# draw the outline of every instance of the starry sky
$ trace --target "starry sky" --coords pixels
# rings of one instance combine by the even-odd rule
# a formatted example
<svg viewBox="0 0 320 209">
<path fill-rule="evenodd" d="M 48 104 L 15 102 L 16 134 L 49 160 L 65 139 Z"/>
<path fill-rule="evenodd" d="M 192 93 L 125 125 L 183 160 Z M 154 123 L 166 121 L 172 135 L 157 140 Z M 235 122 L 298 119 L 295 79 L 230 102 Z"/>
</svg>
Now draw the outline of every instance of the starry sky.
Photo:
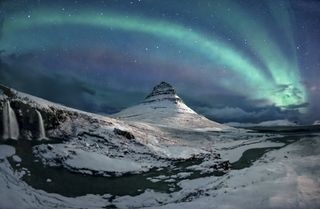
<svg viewBox="0 0 320 209">
<path fill-rule="evenodd" d="M 73 107 L 88 111 L 109 114 L 138 103 L 149 93 L 153 86 L 162 81 L 167 81 L 173 85 L 187 104 L 201 114 L 220 122 L 258 122 L 267 120 L 286 119 L 307 123 L 320 119 L 320 36 L 320 0 L 241 0 L 97 0 L 0 0 L 0 82 L 22 91 Z"/>
</svg>

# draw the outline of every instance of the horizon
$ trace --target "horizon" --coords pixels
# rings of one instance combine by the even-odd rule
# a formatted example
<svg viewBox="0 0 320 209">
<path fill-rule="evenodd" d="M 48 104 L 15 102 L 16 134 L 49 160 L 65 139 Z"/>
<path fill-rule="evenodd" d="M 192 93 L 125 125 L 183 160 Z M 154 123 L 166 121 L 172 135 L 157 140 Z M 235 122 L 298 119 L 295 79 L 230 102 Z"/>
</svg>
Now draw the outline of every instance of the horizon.
<svg viewBox="0 0 320 209">
<path fill-rule="evenodd" d="M 237 127 L 252 127 L 255 125 L 259 125 L 259 124 L 263 125 L 268 124 L 267 126 L 305 126 L 320 125 L 318 120 L 316 120 L 311 123 L 302 124 L 297 121 L 291 121 L 285 118 L 281 118 L 283 119 L 272 120 L 262 121 L 254 123 L 255 122 L 236 122 L 232 121 L 224 123 L 222 123 L 230 126 Z M 126 107 L 116 112 L 110 114 L 95 112 L 97 114 L 113 117 L 113 114 L 116 114 L 121 112 L 122 111 L 127 109 L 143 103 L 143 101 L 147 99 L 153 91 L 155 87 L 159 86 L 162 82 L 163 83 L 169 84 L 175 91 L 174 86 L 173 86 L 165 81 L 161 81 L 161 82 L 154 86 L 152 90 L 143 98 L 138 103 L 131 105 L 133 106 Z M 12 90 L 28 94 L 28 93 L 23 92 L 4 85 L 0 83 L 0 94 L 2 93 L 6 94 L 2 88 L 6 88 Z M 178 93 L 176 91 L 175 94 L 176 95 L 181 99 L 182 99 L 182 103 L 186 104 L 188 108 L 188 104 L 184 102 L 183 98 L 179 97 Z M 212 118 L 206 117 L 210 120 L 211 120 L 215 122 L 220 122 Z M 48 100 L 48 102 L 54 102 L 52 101 Z M 43 99 L 45 98 L 37 97 Z M 91 113 L 95 113 L 93 112 L 88 112 Z M 200 113 L 195 112 L 198 114 Z M 33 95 L 32 95 L 30 96 L 35 96 Z"/>
</svg>

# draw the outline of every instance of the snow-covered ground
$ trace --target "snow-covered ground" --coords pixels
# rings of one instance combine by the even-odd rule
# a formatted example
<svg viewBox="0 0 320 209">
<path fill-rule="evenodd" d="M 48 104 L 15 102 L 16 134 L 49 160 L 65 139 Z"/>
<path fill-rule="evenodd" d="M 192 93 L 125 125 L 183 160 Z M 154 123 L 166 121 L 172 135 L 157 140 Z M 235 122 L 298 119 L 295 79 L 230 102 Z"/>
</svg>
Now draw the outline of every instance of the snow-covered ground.
<svg viewBox="0 0 320 209">
<path fill-rule="evenodd" d="M 84 196 L 74 197 L 67 197 L 57 194 L 52 194 L 39 190 L 34 189 L 21 180 L 21 174 L 13 169 L 7 159 L 15 154 L 14 147 L 7 145 L 0 145 L 1 153 L 5 153 L 0 160 L 0 200 L 1 208 L 101 208 L 113 205 L 118 208 L 292 208 L 319 208 L 320 204 L 320 136 L 304 137 L 297 141 L 284 147 L 268 152 L 255 162 L 249 167 L 239 170 L 233 170 L 222 176 L 209 176 L 192 179 L 188 179 L 192 172 L 181 172 L 174 176 L 161 176 L 150 179 L 150 181 L 177 181 L 182 190 L 169 193 L 157 192 L 153 190 L 145 190 L 142 194 L 134 196 L 116 196 L 111 198 L 110 194 L 100 195 L 95 195 L 89 194 Z M 231 143 L 229 147 L 235 147 Z"/>
<path fill-rule="evenodd" d="M 201 208 L 205 209 L 210 208 L 289 208 L 319 208 L 320 204 L 320 162 L 320 138 L 318 136 L 311 138 L 304 138 L 297 142 L 278 150 L 271 151 L 265 155 L 252 166 L 241 170 L 233 170 L 223 177 L 218 177 L 214 176 L 190 180 L 184 180 L 180 182 L 181 191 L 171 194 L 161 194 L 151 191 L 147 191 L 139 196 L 133 197 L 127 196 L 118 198 L 112 202 L 120 208 L 175 208 Z"/>
</svg>

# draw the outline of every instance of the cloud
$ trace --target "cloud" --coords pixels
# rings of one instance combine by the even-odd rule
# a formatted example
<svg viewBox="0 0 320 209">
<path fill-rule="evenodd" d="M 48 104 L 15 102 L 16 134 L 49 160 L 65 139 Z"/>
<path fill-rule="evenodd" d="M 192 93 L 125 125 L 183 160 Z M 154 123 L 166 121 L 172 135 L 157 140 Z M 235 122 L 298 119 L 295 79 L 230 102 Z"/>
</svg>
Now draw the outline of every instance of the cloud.
<svg viewBox="0 0 320 209">
<path fill-rule="evenodd" d="M 4 19 L 4 15 L 1 11 L 0 14 L 0 39 L 1 39 L 3 31 L 2 32 L 3 29 Z M 1 0 L 0 1 L 0 12 L 2 9 L 2 5 Z"/>
<path fill-rule="evenodd" d="M 214 108 L 206 107 L 198 108 L 201 113 L 205 115 L 209 118 L 221 122 L 252 122 L 257 123 L 257 122 L 273 120 L 284 119 L 288 119 L 294 121 L 298 120 L 299 111 L 294 110 L 282 110 L 274 106 L 268 106 L 266 107 L 253 109 L 249 111 L 244 110 L 238 107 L 231 107 L 227 106 L 222 108 Z"/>
<path fill-rule="evenodd" d="M 111 113 L 117 111 L 107 100 L 103 101 L 103 99 L 98 96 L 96 91 L 93 86 L 90 85 L 83 80 L 77 79 L 79 78 L 64 75 L 60 73 L 45 73 L 38 70 L 27 65 L 20 66 L 18 63 L 24 58 L 10 55 L 12 60 L 11 60 L 13 64 L 9 64 L 4 61 L 4 54 L 0 58 L 0 83 L 24 92 L 32 94 L 58 103 L 88 111 L 95 112 L 100 112 Z"/>
<path fill-rule="evenodd" d="M 256 113 L 252 112 L 247 112 L 242 109 L 238 107 L 227 107 L 215 109 L 216 108 L 203 107 L 205 108 L 200 108 L 200 111 L 206 115 L 214 117 L 221 119 L 224 118 L 222 119 L 228 120 L 238 118 L 249 118 L 251 117 Z"/>
<path fill-rule="evenodd" d="M 295 104 L 291 105 L 285 106 L 286 109 L 294 109 L 305 108 L 309 106 L 309 103 L 307 102 L 305 103 L 294 105 Z"/>
</svg>

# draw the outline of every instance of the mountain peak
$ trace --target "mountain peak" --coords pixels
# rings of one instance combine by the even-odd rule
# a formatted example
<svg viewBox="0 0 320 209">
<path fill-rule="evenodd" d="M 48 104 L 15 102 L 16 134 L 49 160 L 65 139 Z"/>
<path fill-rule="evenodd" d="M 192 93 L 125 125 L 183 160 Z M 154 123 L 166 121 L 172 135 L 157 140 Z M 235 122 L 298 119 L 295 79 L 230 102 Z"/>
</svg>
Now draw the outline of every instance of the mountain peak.
<svg viewBox="0 0 320 209">
<path fill-rule="evenodd" d="M 168 95 L 175 96 L 176 94 L 176 92 L 172 85 L 169 84 L 169 83 L 162 81 L 162 82 L 154 87 L 152 91 L 145 99 L 149 99 L 149 98 L 158 96 L 163 95 L 165 95 L 170 96 Z"/>
<path fill-rule="evenodd" d="M 113 116 L 120 119 L 143 122 L 154 124 L 162 126 L 168 126 L 172 128 L 181 128 L 185 129 L 192 128 L 204 128 L 212 130 L 219 130 L 226 129 L 227 126 L 209 120 L 203 116 L 198 114 L 184 103 L 181 98 L 177 95 L 175 90 L 172 85 L 166 82 L 162 81 L 161 83 L 155 86 L 150 94 L 146 97 L 144 101 L 137 105 L 128 108 L 123 110 L 118 113 L 114 114 Z"/>
</svg>

